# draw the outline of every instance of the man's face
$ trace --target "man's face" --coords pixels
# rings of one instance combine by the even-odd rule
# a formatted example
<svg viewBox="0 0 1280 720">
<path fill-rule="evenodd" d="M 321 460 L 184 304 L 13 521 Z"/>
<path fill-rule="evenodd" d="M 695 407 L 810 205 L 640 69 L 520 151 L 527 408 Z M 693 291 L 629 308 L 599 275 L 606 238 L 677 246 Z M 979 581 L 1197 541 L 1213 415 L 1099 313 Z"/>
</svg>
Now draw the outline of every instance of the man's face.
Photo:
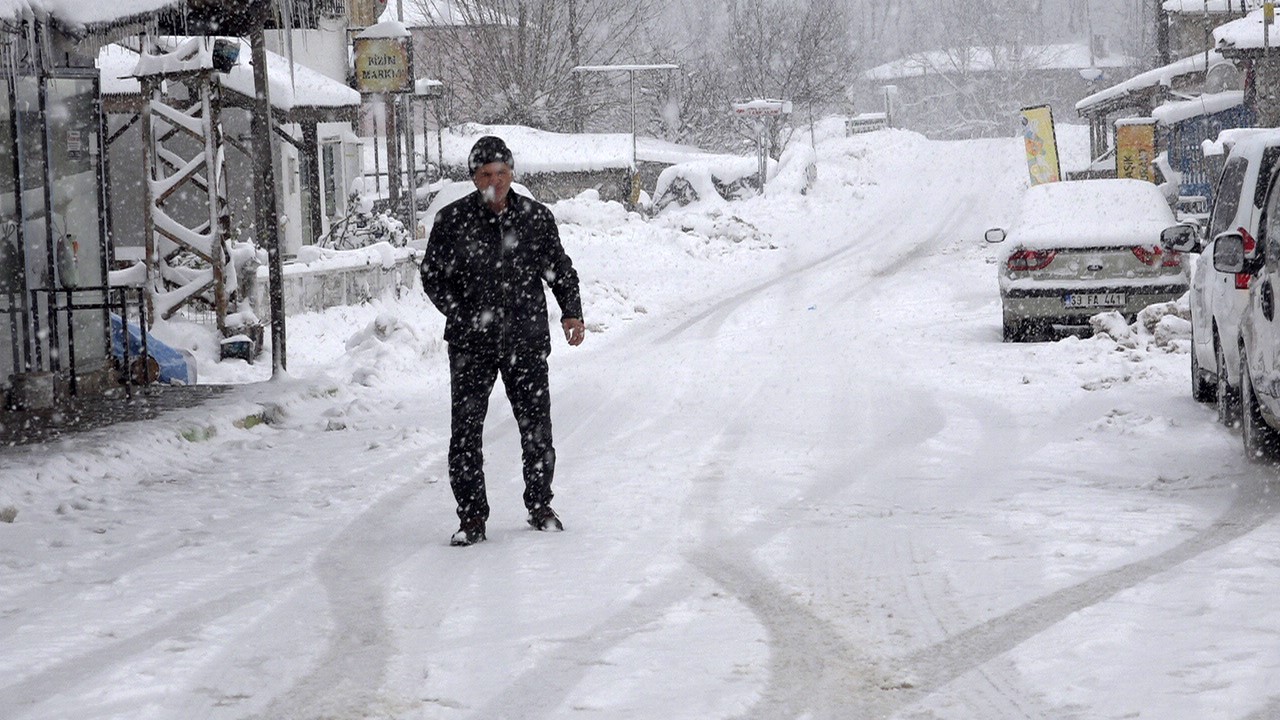
<svg viewBox="0 0 1280 720">
<path fill-rule="evenodd" d="M 513 173 L 511 167 L 503 162 L 491 162 L 478 167 L 473 176 L 473 182 L 489 205 L 504 202 L 513 180 Z"/>
</svg>

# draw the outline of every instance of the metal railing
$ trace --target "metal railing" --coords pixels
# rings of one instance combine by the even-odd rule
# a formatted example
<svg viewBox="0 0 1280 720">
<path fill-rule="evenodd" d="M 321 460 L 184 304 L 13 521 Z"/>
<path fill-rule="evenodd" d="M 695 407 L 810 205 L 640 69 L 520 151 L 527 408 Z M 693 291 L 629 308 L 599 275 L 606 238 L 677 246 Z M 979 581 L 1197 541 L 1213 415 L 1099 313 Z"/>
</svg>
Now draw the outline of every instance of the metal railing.
<svg viewBox="0 0 1280 720">
<path fill-rule="evenodd" d="M 127 397 L 132 398 L 134 382 L 132 367 L 133 356 L 129 334 L 130 305 L 135 306 L 140 330 L 140 356 L 144 369 L 144 382 L 150 382 L 146 302 L 143 288 L 93 286 L 70 288 L 38 288 L 27 291 L 29 304 L 25 308 L 15 302 L 22 294 L 12 291 L 7 294 L 8 306 L 0 311 L 8 316 L 15 372 L 47 372 L 55 376 L 65 375 L 70 395 L 78 396 L 80 376 L 76 352 L 76 325 L 74 313 L 85 311 L 102 311 L 109 330 L 105 339 L 108 361 L 114 360 L 116 329 L 109 316 L 112 312 L 119 316 L 123 383 Z M 63 367 L 62 340 L 66 339 L 66 368 Z M 76 296 L 94 293 L 95 299 L 86 301 Z M 130 295 L 136 295 L 135 302 L 130 303 Z"/>
</svg>

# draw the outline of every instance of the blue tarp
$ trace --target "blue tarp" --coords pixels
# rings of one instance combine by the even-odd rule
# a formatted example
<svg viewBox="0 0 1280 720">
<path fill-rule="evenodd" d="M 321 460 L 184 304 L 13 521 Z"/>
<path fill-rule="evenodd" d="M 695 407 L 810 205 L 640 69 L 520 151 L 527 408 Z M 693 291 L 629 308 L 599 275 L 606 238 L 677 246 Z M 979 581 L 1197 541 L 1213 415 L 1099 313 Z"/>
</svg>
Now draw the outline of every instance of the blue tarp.
<svg viewBox="0 0 1280 720">
<path fill-rule="evenodd" d="M 188 353 L 171 347 L 160 341 L 153 335 L 148 334 L 146 348 L 149 355 L 158 365 L 160 383 L 192 385 L 196 384 L 196 360 Z M 124 357 L 124 342 L 123 321 L 118 315 L 111 313 L 112 331 L 112 354 L 123 363 Z M 142 333 L 139 325 L 128 323 L 128 347 L 131 360 L 139 357 L 143 354 Z"/>
</svg>

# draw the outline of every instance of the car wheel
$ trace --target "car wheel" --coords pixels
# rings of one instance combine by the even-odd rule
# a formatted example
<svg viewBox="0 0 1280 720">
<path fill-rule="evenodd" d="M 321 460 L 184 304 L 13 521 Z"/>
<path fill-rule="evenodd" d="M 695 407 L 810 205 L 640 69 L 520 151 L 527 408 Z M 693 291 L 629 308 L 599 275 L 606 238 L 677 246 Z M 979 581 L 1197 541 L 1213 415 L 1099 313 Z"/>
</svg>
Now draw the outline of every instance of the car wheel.
<svg viewBox="0 0 1280 720">
<path fill-rule="evenodd" d="M 1247 457 L 1251 459 L 1270 460 L 1276 457 L 1278 436 L 1276 431 L 1267 424 L 1260 411 L 1249 374 L 1247 363 L 1242 352 L 1241 383 L 1241 424 L 1243 443 Z"/>
<path fill-rule="evenodd" d="M 1021 342 L 1024 338 L 1023 323 L 1016 321 L 1011 322 L 1007 320 L 1003 324 L 1003 342 Z"/>
<path fill-rule="evenodd" d="M 1191 375 L 1191 390 L 1193 399 L 1198 402 L 1208 402 L 1214 399 L 1214 386 L 1205 380 L 1204 374 L 1197 357 L 1193 335 L 1190 357 Z"/>
<path fill-rule="evenodd" d="M 1240 418 L 1240 395 L 1238 390 L 1231 387 L 1229 383 L 1224 351 L 1220 342 L 1215 337 L 1215 360 L 1217 380 L 1213 394 L 1216 399 L 1215 405 L 1219 422 L 1229 427 L 1233 427 Z"/>
</svg>

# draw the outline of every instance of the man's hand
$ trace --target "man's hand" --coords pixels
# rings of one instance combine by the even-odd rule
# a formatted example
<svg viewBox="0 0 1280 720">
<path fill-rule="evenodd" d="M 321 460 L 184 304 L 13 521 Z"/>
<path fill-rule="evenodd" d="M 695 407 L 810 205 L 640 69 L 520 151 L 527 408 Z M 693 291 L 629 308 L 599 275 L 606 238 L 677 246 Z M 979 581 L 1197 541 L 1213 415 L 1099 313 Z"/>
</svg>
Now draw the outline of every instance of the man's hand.
<svg viewBox="0 0 1280 720">
<path fill-rule="evenodd" d="M 577 318 L 566 318 L 562 320 L 562 325 L 565 335 L 567 341 L 570 346 L 578 346 L 583 342 L 585 335 L 585 327 L 583 321 Z"/>
</svg>

